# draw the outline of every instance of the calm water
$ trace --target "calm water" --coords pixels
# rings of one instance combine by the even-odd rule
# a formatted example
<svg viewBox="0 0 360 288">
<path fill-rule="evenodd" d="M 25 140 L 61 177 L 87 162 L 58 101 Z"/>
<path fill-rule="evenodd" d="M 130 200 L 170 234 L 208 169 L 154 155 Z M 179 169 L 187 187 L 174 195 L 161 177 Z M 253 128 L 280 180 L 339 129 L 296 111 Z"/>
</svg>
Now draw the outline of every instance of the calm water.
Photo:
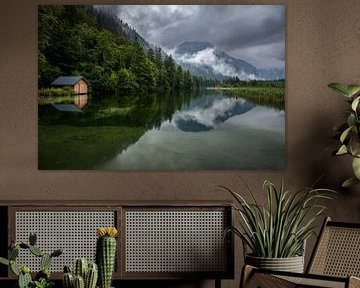
<svg viewBox="0 0 360 288">
<path fill-rule="evenodd" d="M 133 129 L 141 127 L 142 132 L 136 137 L 124 146 L 124 143 L 113 143 L 106 156 L 101 155 L 98 160 L 96 150 L 92 145 L 92 163 L 90 167 L 85 163 L 72 166 L 71 163 L 60 169 L 80 169 L 117 170 L 256 170 L 280 170 L 285 168 L 285 112 L 280 110 L 252 103 L 241 98 L 235 98 L 221 92 L 210 92 L 203 91 L 197 96 L 168 96 L 164 97 L 154 96 L 145 99 L 139 98 L 135 99 L 131 98 L 119 101 L 103 101 L 98 105 L 93 99 L 82 113 L 60 112 L 55 121 L 49 121 L 48 117 L 53 117 L 51 113 L 39 114 L 39 126 L 42 122 L 55 129 L 60 122 L 63 128 L 69 126 L 82 128 L 91 124 L 92 129 L 102 129 L 106 131 L 107 127 L 131 127 L 125 131 L 119 129 L 119 133 L 132 133 Z M 39 154 L 42 147 L 50 148 L 45 145 L 39 147 Z M 61 157 L 65 152 L 55 157 Z M 44 169 L 49 169 L 44 163 Z M 70 147 L 65 151 L 72 151 Z M 77 121 L 82 124 L 77 126 Z M 71 157 L 70 154 L 63 157 Z"/>
</svg>

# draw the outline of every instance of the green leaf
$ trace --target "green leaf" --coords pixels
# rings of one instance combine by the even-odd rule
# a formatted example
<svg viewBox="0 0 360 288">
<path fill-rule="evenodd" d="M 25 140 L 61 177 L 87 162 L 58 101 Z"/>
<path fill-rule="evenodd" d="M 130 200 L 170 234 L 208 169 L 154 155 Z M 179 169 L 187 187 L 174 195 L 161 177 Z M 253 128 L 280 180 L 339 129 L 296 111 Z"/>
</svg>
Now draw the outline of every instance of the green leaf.
<svg viewBox="0 0 360 288">
<path fill-rule="evenodd" d="M 356 122 L 356 117 L 355 115 L 351 113 L 351 115 L 350 113 L 347 119 L 347 123 L 349 127 L 351 126 L 355 126 Z"/>
<path fill-rule="evenodd" d="M 360 85 L 349 85 L 348 84 L 347 89 L 349 92 L 351 96 L 353 96 L 358 93 L 360 92 Z"/>
<path fill-rule="evenodd" d="M 238 203 L 233 207 L 240 215 L 243 221 L 239 221 L 240 229 L 232 227 L 225 232 L 231 231 L 242 239 L 244 244 L 250 247 L 255 256 L 262 257 L 289 257 L 301 254 L 302 243 L 313 233 L 314 226 L 313 223 L 323 212 L 325 207 L 318 205 L 316 201 L 323 199 L 330 199 L 330 194 L 331 190 L 321 189 L 306 188 L 293 193 L 284 190 L 283 182 L 279 190 L 270 181 L 265 181 L 264 186 L 267 196 L 267 202 L 264 206 L 257 202 L 255 198 L 251 197 L 252 202 L 248 202 L 239 194 L 225 187 L 221 187 L 233 195 Z M 251 194 L 250 188 L 246 186 L 245 192 Z M 309 211 L 313 212 L 311 218 Z"/>
<path fill-rule="evenodd" d="M 343 96 L 350 98 L 351 96 L 351 94 L 346 85 L 344 85 L 340 83 L 332 83 L 327 86 Z"/>
<path fill-rule="evenodd" d="M 343 132 L 340 137 L 340 139 L 341 143 L 345 143 L 343 142 L 347 139 L 346 138 L 351 130 L 352 130 L 353 127 L 351 127 L 353 126 L 349 127 L 345 130 Z"/>
<path fill-rule="evenodd" d="M 360 180 L 355 177 L 351 177 L 353 178 L 350 178 L 343 182 L 342 187 L 347 188 L 353 185 L 358 184 L 360 183 Z"/>
<path fill-rule="evenodd" d="M 0 263 L 5 265 L 9 265 L 9 260 L 2 257 L 0 257 Z"/>
<path fill-rule="evenodd" d="M 21 271 L 19 267 L 17 266 L 15 261 L 10 261 L 10 267 L 13 273 L 18 276 L 19 275 Z"/>
<path fill-rule="evenodd" d="M 342 145 L 338 150 L 336 153 L 336 155 L 343 155 L 348 153 L 348 149 L 347 149 L 346 145 Z"/>
<path fill-rule="evenodd" d="M 356 177 L 356 178 L 360 180 L 360 158 L 354 157 L 352 164 L 352 166 L 354 173 Z"/>
<path fill-rule="evenodd" d="M 359 104 L 360 98 L 360 96 L 356 97 L 352 102 L 351 107 L 353 111 L 357 111 L 356 110 Z"/>
<path fill-rule="evenodd" d="M 352 155 L 355 157 L 360 157 L 360 140 L 358 136 L 357 135 L 353 135 L 350 139 L 349 144 L 351 148 L 352 152 Z"/>
</svg>

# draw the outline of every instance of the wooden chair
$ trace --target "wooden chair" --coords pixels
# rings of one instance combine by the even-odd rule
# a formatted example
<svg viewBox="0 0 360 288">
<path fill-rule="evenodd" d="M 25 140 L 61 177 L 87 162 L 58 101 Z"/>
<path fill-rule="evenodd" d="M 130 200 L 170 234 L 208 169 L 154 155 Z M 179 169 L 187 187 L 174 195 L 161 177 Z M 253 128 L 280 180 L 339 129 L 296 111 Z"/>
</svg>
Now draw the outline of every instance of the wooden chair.
<svg viewBox="0 0 360 288">
<path fill-rule="evenodd" d="M 296 287 L 312 287 L 351 288 L 360 287 L 360 224 L 351 223 L 333 222 L 330 218 L 326 218 L 323 225 L 305 274 L 286 272 L 282 272 L 260 269 L 247 265 L 243 268 L 240 287 L 245 288 L 251 288 Z"/>
</svg>

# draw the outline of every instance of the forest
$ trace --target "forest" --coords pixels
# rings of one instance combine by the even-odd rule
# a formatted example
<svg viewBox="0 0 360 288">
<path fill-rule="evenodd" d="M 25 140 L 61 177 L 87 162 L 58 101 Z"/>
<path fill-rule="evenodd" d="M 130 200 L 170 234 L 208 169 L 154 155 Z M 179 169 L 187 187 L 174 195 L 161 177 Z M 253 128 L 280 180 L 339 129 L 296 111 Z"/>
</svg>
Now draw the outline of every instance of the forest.
<svg viewBox="0 0 360 288">
<path fill-rule="evenodd" d="M 200 86 L 200 80 L 176 64 L 172 57 L 167 55 L 159 47 L 152 47 L 146 51 L 136 39 L 130 39 L 122 31 L 116 18 L 90 6 L 62 5 L 39 5 L 38 12 L 38 80 L 39 91 L 44 88 L 49 87 L 50 83 L 59 76 L 83 76 L 90 81 L 92 91 L 111 94 L 124 94 L 136 92 L 146 93 L 195 90 Z"/>
</svg>

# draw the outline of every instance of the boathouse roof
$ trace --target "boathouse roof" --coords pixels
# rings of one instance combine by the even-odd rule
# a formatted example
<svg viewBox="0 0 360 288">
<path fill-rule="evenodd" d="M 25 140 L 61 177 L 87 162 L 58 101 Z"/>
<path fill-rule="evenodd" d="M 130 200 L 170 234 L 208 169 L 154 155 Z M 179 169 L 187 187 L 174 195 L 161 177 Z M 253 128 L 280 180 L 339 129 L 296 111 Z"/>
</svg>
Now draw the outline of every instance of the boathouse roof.
<svg viewBox="0 0 360 288">
<path fill-rule="evenodd" d="M 51 85 L 55 86 L 59 86 L 74 85 L 81 80 L 83 80 L 87 83 L 89 82 L 82 76 L 60 76 L 51 83 Z"/>
</svg>

